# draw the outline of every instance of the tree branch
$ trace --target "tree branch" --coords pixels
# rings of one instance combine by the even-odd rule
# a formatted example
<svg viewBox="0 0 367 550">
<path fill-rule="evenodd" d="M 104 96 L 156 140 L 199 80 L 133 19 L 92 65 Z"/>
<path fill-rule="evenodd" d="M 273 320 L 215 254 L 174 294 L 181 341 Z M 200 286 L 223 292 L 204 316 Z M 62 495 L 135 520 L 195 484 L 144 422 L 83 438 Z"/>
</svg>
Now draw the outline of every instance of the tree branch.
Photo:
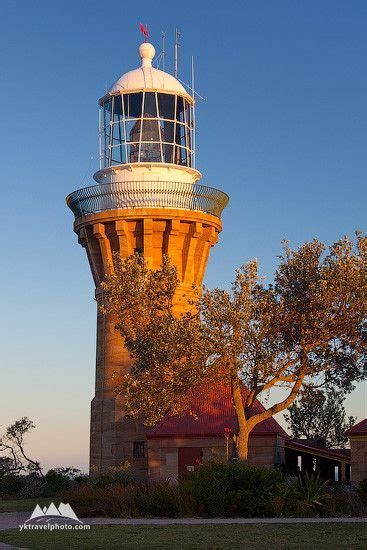
<svg viewBox="0 0 367 550">
<path fill-rule="evenodd" d="M 282 401 L 274 405 L 268 409 L 258 414 L 251 416 L 248 421 L 251 425 L 252 428 L 260 422 L 267 419 L 271 417 L 275 414 L 287 408 L 296 398 L 305 377 L 305 373 L 301 373 L 297 379 L 289 395 Z"/>
<path fill-rule="evenodd" d="M 12 456 L 12 460 L 15 467 L 11 468 L 11 473 L 18 473 L 23 470 L 25 469 L 24 466 L 19 459 L 13 447 L 12 446 L 7 444 L 2 441 L 0 444 L 0 450 L 4 450 L 4 449 L 10 452 Z"/>
<path fill-rule="evenodd" d="M 39 462 L 33 460 L 28 457 L 27 456 L 24 451 L 22 443 L 20 440 L 20 438 L 16 438 L 16 441 L 20 451 L 23 457 L 26 461 L 34 466 L 42 478 L 44 478 L 44 474 L 43 473 L 40 465 Z"/>
<path fill-rule="evenodd" d="M 296 382 L 296 375 L 285 375 L 283 374 L 288 368 L 292 366 L 296 363 L 296 359 L 292 360 L 288 360 L 285 365 L 280 368 L 276 376 L 270 380 L 270 381 L 259 387 L 257 394 L 262 393 L 260 392 L 266 391 L 275 385 L 278 381 L 289 382 Z"/>
</svg>

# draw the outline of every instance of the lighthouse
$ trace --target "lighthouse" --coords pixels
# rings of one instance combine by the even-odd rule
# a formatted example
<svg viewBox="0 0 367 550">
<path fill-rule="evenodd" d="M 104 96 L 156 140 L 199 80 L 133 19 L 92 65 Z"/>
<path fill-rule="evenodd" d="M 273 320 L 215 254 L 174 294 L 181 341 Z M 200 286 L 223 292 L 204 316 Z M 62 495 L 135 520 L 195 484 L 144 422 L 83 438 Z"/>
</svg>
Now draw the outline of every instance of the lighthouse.
<svg viewBox="0 0 367 550">
<path fill-rule="evenodd" d="M 100 168 L 94 175 L 94 184 L 72 192 L 66 200 L 75 217 L 74 228 L 80 244 L 85 248 L 94 281 L 97 306 L 102 298 L 101 282 L 113 268 L 113 252 L 119 253 L 123 259 L 137 253 L 143 255 L 148 267 L 155 269 L 160 267 L 163 255 L 167 255 L 176 267 L 180 283 L 175 296 L 175 308 L 178 313 L 187 311 L 194 286 L 201 288 L 211 247 L 215 245 L 222 228 L 221 214 L 229 199 L 225 193 L 201 183 L 202 174 L 195 168 L 195 153 L 193 144 L 195 99 L 178 80 L 168 73 L 153 67 L 155 47 L 146 41 L 138 48 L 142 66 L 126 73 L 117 80 L 99 102 Z M 132 361 L 121 336 L 115 328 L 116 321 L 112 315 L 103 315 L 97 307 L 97 328 L 95 394 L 91 404 L 90 465 L 91 474 L 99 474 L 128 463 L 134 476 L 143 480 L 147 475 L 146 427 L 124 415 L 124 396 L 116 396 L 114 390 L 120 375 L 128 371 Z"/>
</svg>

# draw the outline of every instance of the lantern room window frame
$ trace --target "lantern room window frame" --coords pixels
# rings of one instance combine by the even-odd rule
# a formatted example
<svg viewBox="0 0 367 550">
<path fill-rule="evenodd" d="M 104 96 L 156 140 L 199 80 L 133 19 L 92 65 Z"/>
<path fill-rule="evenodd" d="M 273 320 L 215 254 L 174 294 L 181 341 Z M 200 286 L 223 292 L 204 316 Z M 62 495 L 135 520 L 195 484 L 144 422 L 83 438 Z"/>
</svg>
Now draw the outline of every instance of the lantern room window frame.
<svg viewBox="0 0 367 550">
<path fill-rule="evenodd" d="M 193 134 L 194 130 L 194 107 L 193 102 L 183 95 L 155 90 L 130 90 L 109 96 L 100 101 L 99 127 L 100 169 L 107 168 L 117 165 L 135 163 L 163 163 L 190 167 L 194 166 Z M 132 132 L 139 133 L 139 140 L 130 141 Z M 166 114 L 171 110 L 173 118 Z M 150 132 L 153 138 L 146 140 Z M 153 114 L 148 112 L 149 106 Z"/>
</svg>

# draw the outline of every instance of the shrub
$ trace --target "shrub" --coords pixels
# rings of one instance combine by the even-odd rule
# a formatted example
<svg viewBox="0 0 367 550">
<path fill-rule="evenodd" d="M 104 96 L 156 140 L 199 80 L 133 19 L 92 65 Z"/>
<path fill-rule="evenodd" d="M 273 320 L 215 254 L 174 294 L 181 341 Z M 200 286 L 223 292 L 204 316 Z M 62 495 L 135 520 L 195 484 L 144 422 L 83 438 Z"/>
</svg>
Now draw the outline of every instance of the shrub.
<svg viewBox="0 0 367 550">
<path fill-rule="evenodd" d="M 83 517 L 88 516 L 92 517 L 103 516 L 108 516 L 108 504 L 106 496 L 106 491 L 90 484 L 83 484 L 78 486 L 73 487 L 58 494 L 59 499 L 64 502 L 68 502 L 73 508 L 77 515 Z"/>
<path fill-rule="evenodd" d="M 114 484 L 119 484 L 126 485 L 134 482 L 134 479 L 129 471 L 130 464 L 127 460 L 126 462 L 117 467 L 112 467 L 106 472 L 102 474 L 92 476 L 90 481 L 94 486 L 102 488 L 110 486 Z"/>
<path fill-rule="evenodd" d="M 79 483 L 85 482 L 89 477 L 81 475 L 79 470 L 69 467 L 59 467 L 61 468 L 50 469 L 43 478 L 38 472 L 32 472 L 25 475 L 0 474 L 0 495 L 5 496 L 11 496 L 19 498 L 27 498 L 50 497 L 61 491 L 71 487 Z"/>
<path fill-rule="evenodd" d="M 150 516 L 157 517 L 177 517 L 181 514 L 179 487 L 171 485 L 167 482 L 148 484 L 115 484 L 108 487 L 99 487 L 90 483 L 77 486 L 62 492 L 57 496 L 62 500 L 70 503 L 78 515 L 83 516 L 127 517 Z"/>
<path fill-rule="evenodd" d="M 193 496 L 195 514 L 212 517 L 221 516 L 235 516 L 252 517 L 268 515 L 271 511 L 271 502 L 270 497 L 276 485 L 282 481 L 283 475 L 279 470 L 272 468 L 268 469 L 250 466 L 242 462 L 227 463 L 221 462 L 210 462 L 203 465 L 195 472 L 189 474 L 186 480 L 182 482 L 182 487 Z"/>
<path fill-rule="evenodd" d="M 16 494 L 20 492 L 26 483 L 27 478 L 26 476 L 12 475 L 7 475 L 3 474 L 5 475 L 0 475 L 0 495 L 5 496 L 11 496 Z"/>
<path fill-rule="evenodd" d="M 52 496 L 57 493 L 61 491 L 65 490 L 79 483 L 87 481 L 88 477 L 80 474 L 80 470 L 74 468 L 68 467 L 61 467 L 59 468 L 50 469 L 47 473 L 44 478 L 44 482 L 45 486 L 44 491 L 44 496 Z"/>
<path fill-rule="evenodd" d="M 319 514 L 325 512 L 326 506 L 329 503 L 330 499 L 327 489 L 328 481 L 321 481 L 319 474 L 316 476 L 312 474 L 310 475 L 306 472 L 305 477 L 299 477 L 295 486 L 295 492 L 294 494 L 297 508 L 297 512 L 301 515 L 310 516 Z"/>
<path fill-rule="evenodd" d="M 0 476 L 0 495 L 7 497 L 32 498 L 55 496 L 63 502 L 69 502 L 79 516 L 132 517 L 150 516 L 155 517 L 186 517 L 194 515 L 210 517 L 230 516 L 251 517 L 270 517 L 327 515 L 332 516 L 363 516 L 367 510 L 366 486 L 367 482 L 363 481 L 357 488 L 324 482 L 317 476 L 308 474 L 304 477 L 285 478 L 279 470 L 254 467 L 242 462 L 228 463 L 215 461 L 201 465 L 197 471 L 191 473 L 177 485 L 173 485 L 167 481 L 155 483 L 133 483 L 127 471 L 117 470 L 86 482 L 86 476 L 77 475 L 70 477 L 69 469 L 60 469 L 50 470 L 44 478 L 35 475 L 19 476 Z"/>
<path fill-rule="evenodd" d="M 358 494 L 362 501 L 366 503 L 367 505 L 367 478 L 366 478 L 359 483 L 357 489 Z"/>
<path fill-rule="evenodd" d="M 50 493 L 51 495 L 68 488 L 72 485 L 72 480 L 67 476 L 60 472 L 56 469 L 50 469 L 45 476 L 45 480 L 46 488 Z"/>
<path fill-rule="evenodd" d="M 133 482 L 131 475 L 127 472 L 119 471 L 114 472 L 108 472 L 91 478 L 91 484 L 96 487 L 101 488 L 105 488 L 116 484 L 123 485 L 127 485 Z"/>
<path fill-rule="evenodd" d="M 289 478 L 275 486 L 271 499 L 273 514 L 276 516 L 287 516 L 308 517 L 323 514 L 328 514 L 331 498 L 327 487 L 328 483 L 321 480 L 319 476 L 306 473 L 305 477 Z"/>
<path fill-rule="evenodd" d="M 229 464 L 219 462 L 205 463 L 196 471 L 191 473 L 177 485 L 173 485 L 168 482 L 131 484 L 114 484 L 103 488 L 91 482 L 74 486 L 58 495 L 61 501 L 69 502 L 79 516 L 132 517 L 146 516 L 159 517 L 185 517 L 194 515 L 210 517 L 223 516 L 233 516 L 252 517 L 334 515 L 362 515 L 366 508 L 355 488 L 338 485 L 328 485 L 317 476 L 307 475 L 303 478 L 284 478 L 281 472 L 276 469 L 267 469 L 252 467 L 242 462 Z"/>
<path fill-rule="evenodd" d="M 31 476 L 26 476 L 24 484 L 21 489 L 17 492 L 16 497 L 20 499 L 35 498 L 43 497 L 45 496 L 49 496 L 46 486 L 45 481 L 41 477 Z"/>
<path fill-rule="evenodd" d="M 328 489 L 330 500 L 328 504 L 328 511 L 331 516 L 348 516 L 353 517 L 360 516 L 364 517 L 367 512 L 367 500 L 364 499 L 359 490 L 359 487 L 356 488 L 351 486 L 339 485 L 331 485 Z"/>
<path fill-rule="evenodd" d="M 105 490 L 105 497 L 107 500 L 106 511 L 107 509 L 107 516 L 114 517 L 134 517 L 138 515 L 137 503 L 136 503 L 139 487 L 135 485 L 115 485 Z"/>
<path fill-rule="evenodd" d="M 76 486 L 60 493 L 57 497 L 61 500 L 69 503 L 80 517 L 135 517 L 139 515 L 139 510 L 137 504 L 137 495 L 139 491 L 139 485 L 123 485 L 115 484 L 108 487 L 98 487 L 92 484 L 89 483 Z"/>
<path fill-rule="evenodd" d="M 187 486 L 180 483 L 177 487 L 176 497 L 177 499 L 177 503 L 179 510 L 179 517 L 191 517 L 195 515 L 196 509 L 195 499 L 193 494 L 191 490 L 187 490 Z"/>
<path fill-rule="evenodd" d="M 170 484 L 168 480 L 163 482 L 141 485 L 139 488 L 136 495 L 136 503 L 139 514 L 143 516 L 164 517 L 178 517 L 180 514 L 180 500 L 178 487 Z"/>
</svg>

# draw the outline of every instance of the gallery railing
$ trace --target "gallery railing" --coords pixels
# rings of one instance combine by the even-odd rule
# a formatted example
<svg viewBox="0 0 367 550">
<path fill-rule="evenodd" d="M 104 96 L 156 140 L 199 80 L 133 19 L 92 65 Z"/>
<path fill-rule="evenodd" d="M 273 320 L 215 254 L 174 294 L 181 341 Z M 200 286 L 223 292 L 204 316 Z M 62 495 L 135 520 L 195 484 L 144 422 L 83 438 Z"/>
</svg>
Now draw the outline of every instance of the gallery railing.
<svg viewBox="0 0 367 550">
<path fill-rule="evenodd" d="M 120 208 L 174 208 L 201 211 L 219 217 L 227 204 L 229 199 L 225 193 L 219 190 L 199 184 L 191 184 L 182 182 L 154 181 L 123 181 L 96 185 L 76 190 L 66 197 L 66 201 L 76 218 L 93 213 Z"/>
</svg>

